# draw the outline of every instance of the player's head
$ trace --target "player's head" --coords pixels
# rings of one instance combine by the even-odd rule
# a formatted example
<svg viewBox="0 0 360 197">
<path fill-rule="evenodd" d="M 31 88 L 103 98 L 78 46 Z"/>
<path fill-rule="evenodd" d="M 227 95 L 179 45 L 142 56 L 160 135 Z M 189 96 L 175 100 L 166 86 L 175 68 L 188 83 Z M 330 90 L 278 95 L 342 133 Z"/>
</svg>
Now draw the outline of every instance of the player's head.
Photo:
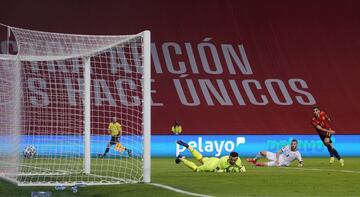
<svg viewBox="0 0 360 197">
<path fill-rule="evenodd" d="M 313 113 L 315 117 L 319 117 L 320 116 L 320 112 L 321 112 L 319 107 L 318 106 L 314 106 L 313 109 Z"/>
<path fill-rule="evenodd" d="M 294 138 L 291 142 L 290 147 L 291 145 L 291 150 L 294 151 L 297 149 L 298 141 L 295 139 Z"/>
<path fill-rule="evenodd" d="M 238 153 L 236 152 L 231 152 L 229 156 L 229 163 L 232 165 L 234 165 L 236 162 L 238 158 Z"/>
<path fill-rule="evenodd" d="M 117 120 L 118 119 L 114 116 L 112 119 L 113 122 L 116 122 Z"/>
<path fill-rule="evenodd" d="M 175 120 L 175 125 L 180 125 L 180 124 L 179 120 Z"/>
</svg>

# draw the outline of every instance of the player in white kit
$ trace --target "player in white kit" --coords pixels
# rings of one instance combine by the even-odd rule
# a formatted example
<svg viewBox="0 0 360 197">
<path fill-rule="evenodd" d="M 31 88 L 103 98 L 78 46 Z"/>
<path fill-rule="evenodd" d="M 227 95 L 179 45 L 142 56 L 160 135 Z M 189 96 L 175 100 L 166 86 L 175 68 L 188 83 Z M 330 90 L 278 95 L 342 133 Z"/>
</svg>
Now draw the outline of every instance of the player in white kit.
<svg viewBox="0 0 360 197">
<path fill-rule="evenodd" d="M 270 166 L 268 167 L 277 166 L 289 166 L 293 160 L 298 160 L 299 162 L 298 166 L 301 167 L 303 166 L 303 160 L 301 156 L 301 154 L 297 149 L 297 144 L 298 144 L 297 140 L 293 139 L 291 142 L 290 146 L 288 145 L 280 149 L 277 153 L 273 153 L 268 151 L 263 151 L 259 152 L 254 158 L 245 159 L 249 162 L 253 163 L 257 166 Z M 263 162 L 256 162 L 262 157 L 266 157 L 269 161 L 267 162 L 261 163 Z"/>
</svg>

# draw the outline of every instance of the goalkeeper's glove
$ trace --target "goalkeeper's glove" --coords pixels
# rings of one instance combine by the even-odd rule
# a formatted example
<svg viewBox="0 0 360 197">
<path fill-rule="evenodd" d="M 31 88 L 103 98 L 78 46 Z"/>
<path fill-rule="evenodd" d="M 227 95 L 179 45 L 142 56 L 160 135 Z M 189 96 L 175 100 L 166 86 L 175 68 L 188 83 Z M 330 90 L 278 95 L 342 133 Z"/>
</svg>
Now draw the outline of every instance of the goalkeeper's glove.
<svg viewBox="0 0 360 197">
<path fill-rule="evenodd" d="M 246 170 L 245 166 L 241 166 L 243 167 L 240 167 L 240 172 L 246 172 Z"/>
</svg>

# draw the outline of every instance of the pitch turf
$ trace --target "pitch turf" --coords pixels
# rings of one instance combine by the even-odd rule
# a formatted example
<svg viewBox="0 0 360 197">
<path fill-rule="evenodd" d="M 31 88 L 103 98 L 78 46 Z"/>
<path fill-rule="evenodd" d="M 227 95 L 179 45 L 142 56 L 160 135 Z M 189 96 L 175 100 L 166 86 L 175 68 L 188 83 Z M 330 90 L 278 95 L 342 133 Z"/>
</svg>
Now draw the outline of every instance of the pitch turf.
<svg viewBox="0 0 360 197">
<path fill-rule="evenodd" d="M 189 170 L 182 164 L 176 165 L 173 158 L 152 158 L 152 182 L 161 184 L 173 187 L 190 192 L 214 196 L 360 196 L 360 189 L 359 185 L 360 177 L 360 158 L 345 158 L 345 167 L 340 167 L 337 162 L 330 165 L 327 158 L 305 158 L 305 166 L 299 170 L 294 163 L 293 167 L 285 168 L 276 168 L 254 167 L 246 162 L 247 172 L 243 174 L 213 173 L 194 173 Z M 74 196 L 100 197 L 125 196 L 188 196 L 146 184 L 133 184 L 110 186 L 92 186 L 79 189 L 78 193 L 73 194 L 69 188 L 64 191 L 55 191 L 53 187 L 18 187 L 0 179 L 0 196 L 25 196 L 30 196 L 31 191 L 51 191 L 54 197 L 59 196 L 69 197 Z"/>
</svg>

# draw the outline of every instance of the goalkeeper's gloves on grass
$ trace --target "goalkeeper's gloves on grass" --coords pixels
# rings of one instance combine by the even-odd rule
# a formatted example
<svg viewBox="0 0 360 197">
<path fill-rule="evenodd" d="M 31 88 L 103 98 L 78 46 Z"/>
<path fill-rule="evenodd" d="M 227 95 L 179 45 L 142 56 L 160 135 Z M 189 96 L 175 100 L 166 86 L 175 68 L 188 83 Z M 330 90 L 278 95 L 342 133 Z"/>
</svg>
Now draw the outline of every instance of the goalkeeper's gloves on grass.
<svg viewBox="0 0 360 197">
<path fill-rule="evenodd" d="M 246 172 L 246 170 L 245 166 L 241 166 L 243 167 L 240 167 L 240 172 Z"/>
</svg>

